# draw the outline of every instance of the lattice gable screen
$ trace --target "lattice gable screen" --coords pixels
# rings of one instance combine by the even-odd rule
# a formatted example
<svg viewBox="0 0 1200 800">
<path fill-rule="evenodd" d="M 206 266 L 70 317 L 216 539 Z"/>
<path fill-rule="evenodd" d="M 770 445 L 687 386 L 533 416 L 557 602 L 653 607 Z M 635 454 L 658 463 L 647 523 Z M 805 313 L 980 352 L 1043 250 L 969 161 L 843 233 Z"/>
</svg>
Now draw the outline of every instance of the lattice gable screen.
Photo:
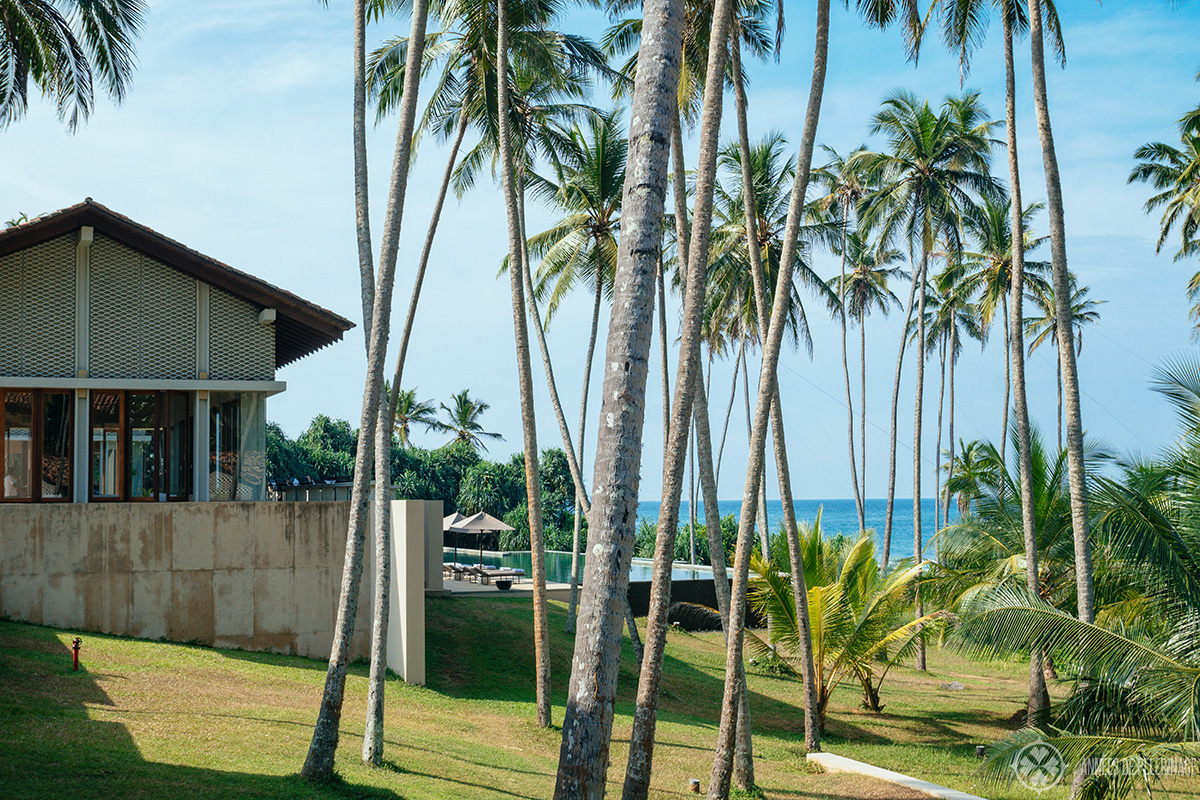
<svg viewBox="0 0 1200 800">
<path fill-rule="evenodd" d="M 275 333 L 273 325 L 261 325 L 257 319 L 261 308 L 213 286 L 209 292 L 210 310 L 210 377 L 215 380 L 273 380 L 275 360 Z"/>
<path fill-rule="evenodd" d="M 75 286 L 75 236 L 68 234 L 0 258 L 0 376 L 70 377 L 74 376 Z"/>
<path fill-rule="evenodd" d="M 196 379 L 197 332 L 196 328 L 197 280 L 120 244 L 97 231 L 91 250 L 89 296 L 89 375 L 96 378 L 133 378 Z"/>
</svg>

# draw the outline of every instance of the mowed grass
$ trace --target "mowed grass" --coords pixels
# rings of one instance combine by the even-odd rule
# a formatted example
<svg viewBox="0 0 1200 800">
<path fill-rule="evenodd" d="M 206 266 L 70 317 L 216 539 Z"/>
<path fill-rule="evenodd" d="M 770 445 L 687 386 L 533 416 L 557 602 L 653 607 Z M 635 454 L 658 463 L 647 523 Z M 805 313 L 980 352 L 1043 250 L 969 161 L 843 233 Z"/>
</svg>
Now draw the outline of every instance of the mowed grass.
<svg viewBox="0 0 1200 800">
<path fill-rule="evenodd" d="M 337 768 L 341 780 L 330 785 L 311 785 L 296 776 L 309 743 L 325 676 L 325 664 L 314 660 L 83 634 L 82 672 L 71 671 L 71 632 L 0 622 L 0 798 L 386 798 L 544 798 L 551 797 L 561 738 L 559 729 L 541 730 L 534 725 L 533 642 L 528 599 L 443 598 L 428 600 L 428 688 L 388 680 L 385 766 L 378 770 L 361 764 L 367 666 L 355 664 L 348 679 Z M 929 674 L 897 668 L 884 686 L 884 713 L 863 712 L 854 686 L 840 688 L 830 709 L 827 750 L 1000 800 L 1031 797 L 1029 790 L 974 786 L 974 745 L 1004 736 L 1023 704 L 1021 664 L 979 664 L 942 651 L 931 651 Z M 720 635 L 669 633 L 651 797 L 688 797 L 688 778 L 708 782 L 722 687 L 724 652 Z M 814 774 L 804 760 L 799 685 L 750 668 L 757 782 L 767 798 L 875 800 L 907 800 L 923 795 L 856 776 Z M 619 680 L 608 795 L 620 796 L 638 673 L 626 638 Z M 574 640 L 562 631 L 566 609 L 553 603 L 550 615 L 554 719 L 561 720 Z M 964 682 L 964 692 L 940 690 L 941 682 Z"/>
</svg>

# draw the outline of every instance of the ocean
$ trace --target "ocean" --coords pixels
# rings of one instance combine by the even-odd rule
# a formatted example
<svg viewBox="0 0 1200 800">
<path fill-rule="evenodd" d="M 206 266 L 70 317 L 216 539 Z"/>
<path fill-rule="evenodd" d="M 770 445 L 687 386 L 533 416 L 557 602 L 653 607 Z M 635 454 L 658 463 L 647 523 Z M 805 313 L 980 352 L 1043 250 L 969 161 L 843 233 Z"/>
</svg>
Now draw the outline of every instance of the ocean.
<svg viewBox="0 0 1200 800">
<path fill-rule="evenodd" d="M 794 506 L 798 523 L 811 522 L 816 516 L 818 509 L 822 509 L 822 528 L 827 537 L 843 533 L 853 536 L 857 533 L 858 525 L 856 506 L 853 499 L 829 499 L 825 500 L 795 500 Z M 913 554 L 913 511 L 911 498 L 897 498 L 893 504 L 893 515 L 891 559 L 910 558 Z M 867 499 L 864 508 L 866 528 L 876 532 L 877 544 L 882 541 L 887 504 L 886 499 Z M 921 504 L 923 542 L 926 558 L 932 553 L 931 541 L 935 530 L 935 499 L 926 497 Z M 769 500 L 766 507 L 769 528 L 773 532 L 777 531 L 783 518 L 783 508 L 781 500 Z M 659 513 L 660 501 L 639 502 L 639 523 L 644 518 L 656 523 Z M 721 517 L 729 514 L 740 515 L 741 500 L 721 500 L 718 505 Z M 680 507 L 680 522 L 685 525 L 688 520 L 688 501 L 682 500 Z M 957 508 L 952 503 L 950 518 L 952 523 L 958 520 Z M 704 517 L 702 504 L 697 504 L 698 525 Z"/>
</svg>

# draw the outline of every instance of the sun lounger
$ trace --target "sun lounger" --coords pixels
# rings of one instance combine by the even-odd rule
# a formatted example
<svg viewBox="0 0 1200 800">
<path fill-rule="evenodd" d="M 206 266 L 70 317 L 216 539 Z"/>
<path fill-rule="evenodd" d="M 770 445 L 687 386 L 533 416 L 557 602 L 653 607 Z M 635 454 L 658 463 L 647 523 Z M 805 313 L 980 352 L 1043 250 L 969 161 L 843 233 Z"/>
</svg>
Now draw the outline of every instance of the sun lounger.
<svg viewBox="0 0 1200 800">
<path fill-rule="evenodd" d="M 518 583 L 525 574 L 524 570 L 519 568 L 477 567 L 473 569 L 481 583 L 485 585 L 495 584 L 499 590 L 508 590 L 514 581 Z"/>
</svg>

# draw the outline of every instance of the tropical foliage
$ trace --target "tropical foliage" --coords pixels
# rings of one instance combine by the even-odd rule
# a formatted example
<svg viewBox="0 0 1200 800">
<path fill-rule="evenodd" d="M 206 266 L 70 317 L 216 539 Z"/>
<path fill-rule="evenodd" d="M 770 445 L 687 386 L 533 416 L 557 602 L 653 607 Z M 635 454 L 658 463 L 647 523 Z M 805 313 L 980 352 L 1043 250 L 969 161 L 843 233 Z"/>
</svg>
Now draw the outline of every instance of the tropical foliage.
<svg viewBox="0 0 1200 800">
<path fill-rule="evenodd" d="M 845 678 L 858 682 L 863 692 L 863 707 L 876 712 L 883 710 L 879 693 L 891 667 L 913 654 L 922 629 L 946 617 L 939 611 L 913 619 L 910 613 L 913 591 L 924 567 L 906 563 L 885 574 L 876 560 L 874 536 L 828 538 L 822 533 L 820 513 L 812 524 L 803 527 L 801 541 L 813 641 L 813 658 L 819 672 L 818 703 L 823 730 L 828 702 L 834 688 Z M 789 578 L 772 564 L 756 558 L 752 565 L 754 575 L 749 602 L 761 617 L 772 620 L 767 640 L 750 639 L 750 650 L 762 658 L 775 653 L 798 675 L 799 627 Z"/>
</svg>

